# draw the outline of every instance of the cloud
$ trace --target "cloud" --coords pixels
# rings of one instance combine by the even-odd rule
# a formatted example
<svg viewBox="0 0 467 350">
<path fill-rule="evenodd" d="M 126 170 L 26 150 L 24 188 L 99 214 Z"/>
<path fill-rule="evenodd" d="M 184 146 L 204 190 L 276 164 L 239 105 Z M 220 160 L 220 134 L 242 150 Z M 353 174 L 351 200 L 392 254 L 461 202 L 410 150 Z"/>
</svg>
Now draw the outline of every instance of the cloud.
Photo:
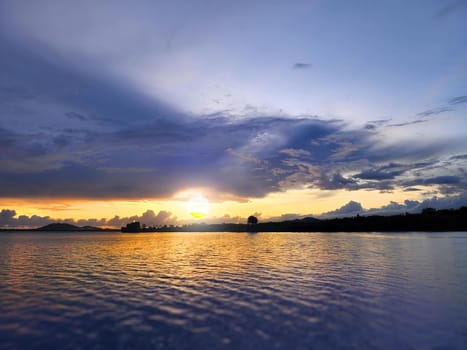
<svg viewBox="0 0 467 350">
<path fill-rule="evenodd" d="M 137 198 L 166 198 L 183 189 L 194 187 L 209 187 L 215 192 L 228 193 L 237 197 L 260 197 L 270 193 L 291 188 L 310 187 L 324 189 L 373 189 L 386 190 L 398 186 L 437 185 L 463 186 L 463 182 L 443 177 L 450 176 L 462 158 L 449 158 L 450 164 L 444 164 L 444 158 L 436 158 L 436 154 L 442 154 L 442 147 L 435 142 L 418 146 L 403 144 L 373 147 L 373 132 L 364 130 L 347 130 L 344 123 L 310 118 L 275 117 L 241 118 L 233 120 L 224 116 L 206 119 L 188 120 L 183 118 L 163 119 L 114 131 L 68 129 L 23 133 L 0 128 L 0 142 L 6 152 L 0 156 L 0 196 L 12 197 Z M 416 170 L 418 177 L 412 179 Z"/>
<path fill-rule="evenodd" d="M 467 96 L 458 96 L 448 100 L 448 105 L 450 106 L 442 106 L 426 110 L 417 114 L 417 116 L 424 117 L 424 118 L 436 116 L 440 114 L 448 112 L 455 111 L 455 110 L 452 106 L 458 105 L 460 104 L 467 103 Z M 422 119 L 405 123 L 389 125 L 390 126 L 402 126 L 419 123 L 427 121 L 428 120 Z"/>
<path fill-rule="evenodd" d="M 454 111 L 454 109 L 449 107 L 437 107 L 439 108 L 435 108 L 428 110 L 422 112 L 417 114 L 418 116 L 427 117 L 428 117 L 451 111 Z"/>
<path fill-rule="evenodd" d="M 404 189 L 404 192 L 416 192 L 421 191 L 421 189 L 414 187 L 408 187 Z"/>
<path fill-rule="evenodd" d="M 463 182 L 464 178 L 459 176 L 451 176 L 447 175 L 445 176 L 439 176 L 431 178 L 426 179 L 424 180 L 424 184 L 430 184 L 428 185 L 435 184 L 458 184 L 462 182 Z"/>
<path fill-rule="evenodd" d="M 431 162 L 421 162 L 417 163 L 410 164 L 396 163 L 391 163 L 382 165 L 378 167 L 374 167 L 366 170 L 360 173 L 353 175 L 354 178 L 368 180 L 391 180 L 406 173 L 406 172 L 411 171 L 418 169 L 428 167 L 434 164 Z"/>
<path fill-rule="evenodd" d="M 368 180 L 386 180 L 393 179 L 398 176 L 402 174 L 403 174 L 404 170 L 386 172 L 388 171 L 382 171 L 371 169 L 370 169 L 355 175 L 353 176 L 356 178 Z"/>
<path fill-rule="evenodd" d="M 413 179 L 408 181 L 403 184 L 406 186 L 431 185 L 457 185 L 462 184 L 467 185 L 467 181 L 464 176 L 443 175 L 443 176 L 430 177 L 426 178 L 418 179 Z"/>
<path fill-rule="evenodd" d="M 311 64 L 309 63 L 299 62 L 297 62 L 293 64 L 293 69 L 306 69 L 311 68 Z"/>
<path fill-rule="evenodd" d="M 339 173 L 335 173 L 327 177 L 326 175 L 320 177 L 319 184 L 319 188 L 326 189 L 326 190 L 343 189 L 343 188 L 351 190 L 352 189 L 357 189 L 357 183 L 354 179 L 345 177 Z"/>
<path fill-rule="evenodd" d="M 65 55 L 59 49 L 22 40 L 8 40 L 0 35 L 0 43 L 7 54 L 0 56 L 0 112 L 2 116 L 0 128 L 0 197 L 135 198 L 166 198 L 181 190 L 193 187 L 207 187 L 219 193 L 243 200 L 293 188 L 342 189 L 349 190 L 368 189 L 387 190 L 400 186 L 404 188 L 418 185 L 420 179 L 439 179 L 430 184 L 445 186 L 443 190 L 462 190 L 464 181 L 440 182 L 443 176 L 461 176 L 454 172 L 463 160 L 451 157 L 449 166 L 443 163 L 452 155 L 451 148 L 459 152 L 462 140 L 434 140 L 429 142 L 411 137 L 391 143 L 387 142 L 382 126 L 400 126 L 424 122 L 418 121 L 390 125 L 388 119 L 369 121 L 366 128 L 352 129 L 343 120 L 331 120 L 315 115 L 278 115 L 262 113 L 256 109 L 241 113 L 220 112 L 203 115 L 181 111 L 144 91 L 139 85 L 103 69 L 99 59 L 88 60 L 63 48 Z M 402 169 L 383 169 L 386 164 L 404 162 L 409 164 Z M 415 166 L 420 160 L 429 162 L 436 170 Z M 462 103 L 464 95 L 450 100 L 454 104 Z M 308 63 L 297 62 L 297 69 L 307 68 Z M 93 42 L 87 49 L 93 51 L 100 47 Z M 60 41 L 63 33 L 56 33 Z"/>
<path fill-rule="evenodd" d="M 467 158 L 467 154 L 463 154 L 461 155 L 455 155 L 450 157 L 451 160 L 466 160 Z"/>
<path fill-rule="evenodd" d="M 454 105 L 465 103 L 467 103 L 467 95 L 463 95 L 465 96 L 461 96 L 455 97 L 449 100 L 449 104 Z"/>
<path fill-rule="evenodd" d="M 355 216 L 359 214 L 363 213 L 364 210 L 361 204 L 357 202 L 353 201 L 349 201 L 348 203 L 337 209 L 336 210 L 327 212 L 321 215 L 321 217 L 329 217 L 348 216 Z"/>
<path fill-rule="evenodd" d="M 373 120 L 369 121 L 364 125 L 364 129 L 371 131 L 376 130 L 381 127 L 388 124 L 391 120 L 392 119 L 380 119 L 378 120 Z"/>
<path fill-rule="evenodd" d="M 234 121 L 219 117 L 214 119 L 186 122 L 182 120 L 163 120 L 140 127 L 127 128 L 114 132 L 102 132 L 77 138 L 65 133 L 57 135 L 52 142 L 41 134 L 30 134 L 26 137 L 6 131 L 6 141 L 17 155 L 20 163 L 14 168 L 9 165 L 0 170 L 0 196 L 82 196 L 88 198 L 135 198 L 147 196 L 161 197 L 170 195 L 182 188 L 204 186 L 243 196 L 260 196 L 275 190 L 281 176 L 274 176 L 271 169 L 281 167 L 281 159 L 288 154 L 279 153 L 290 145 L 298 146 L 335 132 L 340 128 L 335 123 L 303 118 L 298 119 L 274 117 L 250 118 Z M 8 165 L 11 159 L 0 159 L 0 164 Z M 41 166 L 37 168 L 30 165 L 33 158 Z M 48 159 L 53 152 L 53 159 Z"/>
<path fill-rule="evenodd" d="M 406 212 L 411 213 L 419 213 L 426 208 L 433 208 L 438 210 L 447 209 L 456 209 L 467 205 L 467 192 L 455 196 L 439 197 L 433 197 L 422 201 L 412 200 L 406 200 L 402 203 L 400 203 L 393 201 L 378 208 L 374 208 L 364 209 L 360 202 L 351 201 L 336 210 L 325 213 L 318 216 L 321 218 L 348 217 L 357 215 L 393 215 L 402 214 Z"/>
<path fill-rule="evenodd" d="M 287 155 L 291 157 L 298 158 L 304 156 L 304 157 L 309 156 L 312 154 L 308 151 L 301 149 L 284 149 L 279 152 Z"/>
<path fill-rule="evenodd" d="M 18 228 L 22 227 L 29 228 L 35 228 L 47 225 L 51 223 L 62 222 L 80 226 L 109 227 L 118 228 L 130 222 L 138 221 L 149 226 L 155 226 L 170 225 L 178 223 L 177 218 L 173 216 L 171 212 L 165 211 L 161 211 L 156 214 L 153 210 L 148 210 L 139 216 L 137 215 L 126 217 L 122 217 L 116 216 L 112 218 L 108 219 L 103 218 L 99 219 L 92 218 L 88 219 L 81 219 L 77 220 L 71 219 L 62 219 L 52 218 L 48 216 L 41 216 L 35 215 L 29 216 L 23 215 L 17 216 L 16 210 L 7 209 L 3 209 L 0 212 L 0 227 L 7 228 Z"/>
<path fill-rule="evenodd" d="M 16 215 L 16 211 L 14 210 L 6 209 L 2 209 L 2 210 L 0 213 L 0 224 L 1 222 L 3 226 L 12 226 L 13 221 L 14 223 L 14 218 Z"/>
<path fill-rule="evenodd" d="M 402 123 L 392 124 L 388 124 L 387 127 L 401 127 L 411 125 L 422 123 L 424 123 L 428 121 L 429 120 L 425 120 L 421 119 L 419 120 L 411 121 Z"/>
</svg>

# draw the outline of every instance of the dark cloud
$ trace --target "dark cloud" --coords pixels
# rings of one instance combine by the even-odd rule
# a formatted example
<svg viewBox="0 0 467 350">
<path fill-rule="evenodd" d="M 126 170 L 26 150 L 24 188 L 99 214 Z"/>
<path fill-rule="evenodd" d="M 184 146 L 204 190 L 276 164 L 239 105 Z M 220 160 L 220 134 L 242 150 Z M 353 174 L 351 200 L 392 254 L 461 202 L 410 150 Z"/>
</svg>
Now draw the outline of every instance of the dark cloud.
<svg viewBox="0 0 467 350">
<path fill-rule="evenodd" d="M 429 178 L 424 180 L 424 183 L 429 185 L 434 184 L 457 184 L 461 183 L 464 179 L 462 177 L 456 176 L 436 176 L 438 177 Z"/>
<path fill-rule="evenodd" d="M 382 119 L 378 120 L 375 120 L 369 121 L 365 124 L 364 129 L 369 130 L 369 131 L 378 129 L 380 127 L 385 125 L 391 121 L 391 119 Z"/>
<path fill-rule="evenodd" d="M 364 210 L 361 204 L 357 202 L 353 201 L 349 201 L 348 203 L 337 209 L 323 214 L 322 217 L 330 217 L 349 216 L 354 216 L 363 213 Z"/>
<path fill-rule="evenodd" d="M 296 62 L 295 64 L 294 62 L 293 68 L 296 69 L 306 69 L 311 68 L 312 65 L 309 63 L 300 62 Z"/>
<path fill-rule="evenodd" d="M 457 96 L 459 97 L 455 97 L 449 100 L 449 104 L 454 105 L 465 103 L 467 103 L 467 96 Z"/>
<path fill-rule="evenodd" d="M 403 185 L 408 186 L 434 185 L 458 185 L 463 183 L 467 183 L 467 179 L 462 176 L 442 175 L 444 176 L 428 177 L 429 178 L 414 179 L 403 183 Z"/>
<path fill-rule="evenodd" d="M 391 121 L 391 119 L 389 118 L 387 119 L 383 119 L 371 120 L 367 122 L 369 123 L 379 125 L 383 125 Z"/>
<path fill-rule="evenodd" d="M 356 178 L 368 180 L 386 180 L 393 179 L 398 176 L 404 173 L 404 170 L 394 171 L 383 171 L 371 169 L 372 170 L 367 170 L 353 176 Z"/>
<path fill-rule="evenodd" d="M 407 187 L 409 188 L 405 188 L 404 191 L 405 192 L 416 192 L 421 191 L 421 189 L 414 187 Z"/>
<path fill-rule="evenodd" d="M 364 127 L 365 129 L 370 130 L 374 130 L 378 127 L 374 124 L 367 123 Z"/>
<path fill-rule="evenodd" d="M 357 183 L 354 179 L 350 178 L 346 178 L 342 175 L 339 173 L 335 173 L 330 176 L 322 176 L 318 184 L 320 188 L 329 190 L 346 188 L 344 189 L 357 189 Z"/>
<path fill-rule="evenodd" d="M 457 104 L 467 103 L 467 96 L 459 96 L 458 97 L 450 98 L 452 99 L 448 100 L 448 106 L 442 106 L 426 110 L 417 114 L 417 116 L 424 118 L 434 117 L 443 113 L 450 112 L 455 110 L 452 106 L 459 105 Z M 391 125 L 389 126 L 402 126 L 428 121 L 425 119 L 420 119 L 418 120 L 406 123 Z"/>
<path fill-rule="evenodd" d="M 363 171 L 353 176 L 354 178 L 368 180 L 391 180 L 397 177 L 402 175 L 408 171 L 412 171 L 418 169 L 428 167 L 434 164 L 431 162 L 422 162 L 418 163 L 409 164 L 397 163 L 391 163 L 382 165 L 378 167 L 374 167 Z"/>
<path fill-rule="evenodd" d="M 239 197 L 261 197 L 271 192 L 304 186 L 325 189 L 367 189 L 390 190 L 396 186 L 411 187 L 419 185 L 442 184 L 456 185 L 461 182 L 442 180 L 444 169 L 439 167 L 439 181 L 398 179 L 402 176 L 410 176 L 414 171 L 425 172 L 442 161 L 432 157 L 442 150 L 442 145 L 432 143 L 418 147 L 402 144 L 372 149 L 372 133 L 367 131 L 347 131 L 343 123 L 312 118 L 294 118 L 272 117 L 230 119 L 225 116 L 188 121 L 184 119 L 164 119 L 140 126 L 128 127 L 115 131 L 69 129 L 23 134 L 0 129 L 0 142 L 8 152 L 0 154 L 0 197 L 38 197 L 123 198 L 162 198 L 188 187 L 209 187 L 216 191 L 230 193 Z M 453 167 L 462 159 L 451 159 Z M 416 162 L 417 158 L 430 160 L 425 162 Z M 429 179 L 428 174 L 420 179 Z"/>
<path fill-rule="evenodd" d="M 244 196 L 261 196 L 277 189 L 277 183 L 270 171 L 270 163 L 280 162 L 280 149 L 286 149 L 291 144 L 298 145 L 308 143 L 312 140 L 337 131 L 339 127 L 335 123 L 306 119 L 289 119 L 274 117 L 265 117 L 234 121 L 224 118 L 219 118 L 190 122 L 162 120 L 144 127 L 129 128 L 114 132 L 83 136 L 81 140 L 74 139 L 68 134 L 46 139 L 40 134 L 30 134 L 25 137 L 3 131 L 9 136 L 5 139 L 23 162 L 15 171 L 9 166 L 10 171 L 0 170 L 0 196 L 74 196 L 92 198 L 119 197 L 132 198 L 170 195 L 181 188 L 193 186 L 207 186 Z M 50 154 L 64 147 L 72 148 L 63 154 L 57 153 L 49 160 Z M 27 162 L 33 158 L 42 166 L 36 169 Z M 276 138 L 283 138 L 282 143 L 277 143 Z M 5 165 L 12 159 L 3 159 Z"/>
<path fill-rule="evenodd" d="M 450 160 L 463 160 L 467 159 L 467 154 L 461 154 L 463 155 L 458 155 L 452 156 L 451 155 Z"/>
<path fill-rule="evenodd" d="M 416 120 L 402 123 L 392 124 L 387 125 L 387 127 L 401 127 L 411 125 L 422 123 L 424 123 L 428 121 L 429 120 L 425 120 L 421 119 L 420 120 Z"/>
<path fill-rule="evenodd" d="M 439 108 L 435 108 L 428 110 L 422 112 L 417 114 L 418 116 L 427 117 L 438 115 L 445 112 L 454 111 L 454 109 L 449 107 L 437 107 Z"/>
<path fill-rule="evenodd" d="M 408 165 L 418 163 L 422 160 L 427 163 L 434 164 L 438 163 L 442 156 L 451 145 L 445 141 L 433 141 L 429 143 L 422 142 L 424 140 L 419 140 L 420 142 L 410 141 L 395 143 L 382 147 L 376 147 L 371 143 L 366 144 L 364 139 L 355 142 L 358 142 L 369 148 L 363 147 L 356 155 L 361 159 L 366 159 L 374 166 L 380 166 L 386 164 L 399 163 L 403 163 Z M 453 144 L 457 142 L 457 140 L 453 140 Z"/>
</svg>

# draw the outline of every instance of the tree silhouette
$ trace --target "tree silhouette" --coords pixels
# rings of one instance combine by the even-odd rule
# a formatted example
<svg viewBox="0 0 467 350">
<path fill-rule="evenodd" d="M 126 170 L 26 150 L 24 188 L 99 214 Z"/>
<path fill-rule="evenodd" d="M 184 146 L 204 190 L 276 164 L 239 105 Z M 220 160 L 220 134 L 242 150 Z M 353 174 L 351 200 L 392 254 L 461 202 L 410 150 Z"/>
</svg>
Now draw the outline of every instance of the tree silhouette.
<svg viewBox="0 0 467 350">
<path fill-rule="evenodd" d="M 247 224 L 250 225 L 254 225 L 258 223 L 258 219 L 254 216 L 249 216 L 247 220 Z"/>
</svg>

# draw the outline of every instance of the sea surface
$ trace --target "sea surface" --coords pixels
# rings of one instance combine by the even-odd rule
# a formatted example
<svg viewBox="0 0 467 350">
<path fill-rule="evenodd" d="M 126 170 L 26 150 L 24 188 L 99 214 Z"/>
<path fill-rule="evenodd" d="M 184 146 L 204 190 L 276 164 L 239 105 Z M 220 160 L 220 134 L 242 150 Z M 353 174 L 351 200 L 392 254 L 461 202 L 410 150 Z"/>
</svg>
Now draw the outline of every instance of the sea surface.
<svg viewBox="0 0 467 350">
<path fill-rule="evenodd" d="M 0 233 L 0 349 L 467 349 L 467 232 L 421 233 L 152 233 L 132 234 L 110 233 L 18 233 Z"/>
</svg>

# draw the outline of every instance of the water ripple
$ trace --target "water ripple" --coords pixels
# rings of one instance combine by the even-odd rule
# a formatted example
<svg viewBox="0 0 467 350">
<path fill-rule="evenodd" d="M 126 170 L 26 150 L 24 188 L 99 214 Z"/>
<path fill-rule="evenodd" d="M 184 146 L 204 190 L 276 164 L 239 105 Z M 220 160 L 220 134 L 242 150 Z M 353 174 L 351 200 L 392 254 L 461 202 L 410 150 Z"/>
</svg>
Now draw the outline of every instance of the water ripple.
<svg viewBox="0 0 467 350">
<path fill-rule="evenodd" d="M 384 234 L 376 233 L 334 233 L 330 234 L 282 233 L 239 234 L 221 233 L 122 234 L 104 234 L 0 233 L 0 349 L 37 349 L 41 348 L 86 349 L 116 348 L 121 349 L 327 349 L 331 348 L 360 349 L 364 348 L 387 349 L 436 348 L 463 349 L 467 341 L 467 239 L 467 233 L 447 233 Z"/>
</svg>

